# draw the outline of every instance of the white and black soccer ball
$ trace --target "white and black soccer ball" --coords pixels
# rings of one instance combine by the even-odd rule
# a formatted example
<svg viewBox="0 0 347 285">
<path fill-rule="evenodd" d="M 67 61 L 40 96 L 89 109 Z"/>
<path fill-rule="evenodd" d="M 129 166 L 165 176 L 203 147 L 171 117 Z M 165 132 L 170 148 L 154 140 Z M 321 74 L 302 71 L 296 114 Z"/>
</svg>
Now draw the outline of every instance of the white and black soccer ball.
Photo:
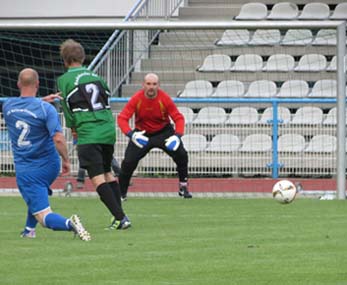
<svg viewBox="0 0 347 285">
<path fill-rule="evenodd" d="M 278 202 L 282 204 L 286 204 L 290 203 L 295 199 L 297 192 L 296 186 L 290 181 L 288 180 L 280 180 L 273 186 L 272 193 L 274 199 Z"/>
</svg>

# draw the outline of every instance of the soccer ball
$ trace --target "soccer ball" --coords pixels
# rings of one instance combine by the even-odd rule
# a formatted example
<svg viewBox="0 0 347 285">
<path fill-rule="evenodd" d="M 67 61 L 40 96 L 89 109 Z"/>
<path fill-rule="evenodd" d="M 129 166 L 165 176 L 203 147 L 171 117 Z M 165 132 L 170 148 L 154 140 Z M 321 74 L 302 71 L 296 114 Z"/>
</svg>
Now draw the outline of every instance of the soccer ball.
<svg viewBox="0 0 347 285">
<path fill-rule="evenodd" d="M 297 191 L 296 187 L 291 181 L 287 180 L 281 180 L 276 183 L 273 187 L 272 192 L 273 198 L 277 201 L 282 204 L 286 204 L 290 203 L 295 199 Z"/>
</svg>

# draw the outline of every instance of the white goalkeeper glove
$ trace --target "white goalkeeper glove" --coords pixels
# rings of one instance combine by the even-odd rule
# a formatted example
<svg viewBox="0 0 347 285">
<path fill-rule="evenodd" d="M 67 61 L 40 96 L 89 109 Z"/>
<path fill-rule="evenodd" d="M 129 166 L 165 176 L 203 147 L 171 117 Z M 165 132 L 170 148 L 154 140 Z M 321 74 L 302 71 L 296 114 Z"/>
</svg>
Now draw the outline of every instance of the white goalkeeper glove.
<svg viewBox="0 0 347 285">
<path fill-rule="evenodd" d="M 171 151 L 175 151 L 177 150 L 179 146 L 181 141 L 180 140 L 179 136 L 175 135 L 173 135 L 171 136 L 165 140 L 165 145 L 167 149 Z"/>
<path fill-rule="evenodd" d="M 129 138 L 130 137 L 133 142 L 137 147 L 142 148 L 147 145 L 149 138 L 144 135 L 145 131 L 131 131 L 127 134 Z"/>
</svg>

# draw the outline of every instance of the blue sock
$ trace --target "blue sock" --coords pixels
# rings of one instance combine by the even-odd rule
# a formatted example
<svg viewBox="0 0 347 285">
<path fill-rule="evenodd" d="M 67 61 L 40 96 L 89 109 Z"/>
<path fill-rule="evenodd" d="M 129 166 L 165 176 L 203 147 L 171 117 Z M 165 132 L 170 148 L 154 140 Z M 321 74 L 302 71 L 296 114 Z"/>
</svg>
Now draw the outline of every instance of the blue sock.
<svg viewBox="0 0 347 285">
<path fill-rule="evenodd" d="M 69 219 L 66 218 L 56 213 L 50 213 L 46 215 L 44 219 L 44 223 L 46 227 L 56 231 L 71 231 L 72 229 Z"/>
<path fill-rule="evenodd" d="M 29 230 L 31 229 L 35 229 L 36 226 L 38 222 L 37 222 L 36 218 L 32 215 L 30 211 L 28 211 L 27 216 L 25 227 L 25 228 Z"/>
</svg>

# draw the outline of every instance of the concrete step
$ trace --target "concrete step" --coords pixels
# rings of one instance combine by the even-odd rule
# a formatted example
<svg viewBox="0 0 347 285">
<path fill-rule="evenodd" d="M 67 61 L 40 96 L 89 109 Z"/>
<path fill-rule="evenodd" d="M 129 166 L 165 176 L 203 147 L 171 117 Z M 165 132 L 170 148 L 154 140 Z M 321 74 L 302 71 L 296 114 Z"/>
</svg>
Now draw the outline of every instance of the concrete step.
<svg viewBox="0 0 347 285">
<path fill-rule="evenodd" d="M 178 84 L 162 83 L 164 84 L 160 84 L 160 88 L 166 92 L 172 97 L 177 97 L 177 93 L 180 91 L 184 90 L 184 88 L 185 84 L 181 83 L 182 84 Z M 141 85 L 140 83 L 136 83 L 132 84 L 122 85 L 122 97 L 130 97 L 136 92 L 143 87 Z"/>
<path fill-rule="evenodd" d="M 245 3 L 245 0 L 188 0 L 188 5 L 186 5 L 190 7 L 195 6 L 209 6 L 222 5 L 226 6 L 232 4 L 241 4 Z"/>
<path fill-rule="evenodd" d="M 163 59 L 159 58 L 157 59 L 147 59 L 141 60 L 141 70 L 144 71 L 151 71 L 149 72 L 155 71 L 170 70 L 189 71 L 194 70 L 196 69 L 198 65 L 202 64 L 202 61 L 199 59 L 181 58 L 183 59 Z"/>
<path fill-rule="evenodd" d="M 154 59 L 159 59 L 157 58 L 173 60 L 174 59 L 181 59 L 183 58 L 191 60 L 196 60 L 194 59 L 200 60 L 204 58 L 208 55 L 213 53 L 215 49 L 215 45 L 210 45 L 206 46 L 202 46 L 196 47 L 196 46 L 189 48 L 186 46 L 152 46 L 151 49 L 151 58 Z"/>
<path fill-rule="evenodd" d="M 240 8 L 240 6 L 230 7 L 222 6 L 214 7 L 216 6 L 211 7 L 205 6 L 207 7 L 181 7 L 179 10 L 179 17 L 181 20 L 198 19 L 210 20 L 214 19 L 219 20 L 232 20 L 235 16 L 239 14 Z"/>
<path fill-rule="evenodd" d="M 188 0 L 188 6 L 204 6 L 225 5 L 225 6 L 232 5 L 237 5 L 235 4 L 242 5 L 251 2 L 257 2 L 257 1 L 241 0 Z M 288 2 L 287 0 L 261 0 L 263 1 L 258 1 L 268 5 L 271 5 L 282 2 Z M 333 5 L 346 2 L 345 0 L 326 0 L 323 2 L 329 5 Z M 289 2 L 293 3 L 297 4 L 302 5 L 313 2 L 315 2 L 311 0 L 292 0 Z"/>
<path fill-rule="evenodd" d="M 188 45 L 195 45 L 210 44 L 221 38 L 222 34 L 223 34 L 224 30 L 204 31 L 197 30 L 195 31 L 173 31 L 165 33 L 161 33 L 159 37 L 159 45 L 176 45 L 174 46 L 181 45 L 185 46 Z"/>
<path fill-rule="evenodd" d="M 269 56 L 276 53 L 283 53 L 290 54 L 294 56 L 300 56 L 304 54 L 313 53 L 328 55 L 332 55 L 336 54 L 336 46 L 315 46 L 309 45 L 304 47 L 300 46 L 288 46 L 286 47 L 280 46 L 222 46 L 208 45 L 208 46 L 189 49 L 186 47 L 179 47 L 171 46 L 169 47 L 153 46 L 151 50 L 151 58 L 156 59 L 162 58 L 163 59 L 175 59 L 179 60 L 183 58 L 191 60 L 203 60 L 207 55 L 214 54 L 224 54 L 236 57 L 241 54 L 251 53 L 255 53 L 264 56 Z"/>
<path fill-rule="evenodd" d="M 206 72 L 188 71 L 184 72 L 170 71 L 159 71 L 157 73 L 163 85 L 165 83 L 176 84 L 185 84 L 189 81 L 194 80 L 206 80 L 217 83 L 223 80 L 239 80 L 243 82 L 251 82 L 257 80 L 270 79 L 274 81 L 283 82 L 290 79 L 298 79 L 315 82 L 321 79 L 336 79 L 336 74 L 333 72 L 327 72 L 325 71 L 312 73 L 308 72 L 239 72 Z M 138 84 L 142 82 L 144 75 L 145 77 L 146 72 L 134 72 L 132 75 L 132 84 Z"/>
<path fill-rule="evenodd" d="M 161 84 L 184 84 L 189 81 L 191 80 L 195 80 L 196 76 L 195 71 L 188 71 L 184 72 L 180 71 L 159 71 L 155 73 L 159 76 L 159 77 Z M 142 72 L 133 72 L 132 75 L 132 84 L 140 84 L 142 81 L 147 72 L 146 72 L 140 71 Z"/>
</svg>

